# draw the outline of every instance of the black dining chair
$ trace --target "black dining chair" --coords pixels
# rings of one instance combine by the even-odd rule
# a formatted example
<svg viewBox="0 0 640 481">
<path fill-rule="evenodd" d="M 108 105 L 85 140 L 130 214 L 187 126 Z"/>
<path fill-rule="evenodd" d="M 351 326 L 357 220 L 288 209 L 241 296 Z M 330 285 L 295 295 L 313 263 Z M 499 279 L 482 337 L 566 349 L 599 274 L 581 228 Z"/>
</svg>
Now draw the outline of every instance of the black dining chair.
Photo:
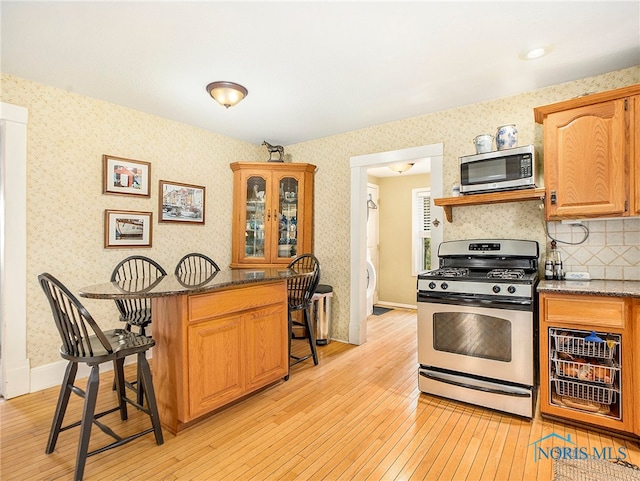
<svg viewBox="0 0 640 481">
<path fill-rule="evenodd" d="M 287 279 L 288 303 L 289 345 L 290 367 L 312 357 L 316 366 L 318 362 L 314 331 L 311 322 L 310 310 L 313 296 L 320 280 L 321 270 L 319 260 L 313 254 L 303 254 L 298 256 L 289 263 L 288 268 L 301 273 L 313 271 L 312 275 L 293 276 Z M 292 339 L 307 339 L 310 347 L 309 354 L 302 356 L 293 356 L 291 348 Z M 299 336 L 294 333 L 294 327 L 303 327 L 304 334 Z M 302 311 L 302 320 L 298 319 L 293 315 L 297 311 Z"/>
<path fill-rule="evenodd" d="M 166 275 L 166 271 L 154 260 L 144 256 L 136 256 L 128 257 L 117 264 L 111 275 L 111 282 L 118 282 L 127 280 L 143 278 L 147 279 L 152 278 L 157 278 Z M 137 297 L 126 299 L 116 299 L 115 302 L 120 314 L 120 320 L 126 323 L 126 330 L 131 331 L 133 327 L 138 328 L 140 334 L 146 335 L 146 328 L 152 323 L 151 299 L 147 297 Z"/>
<path fill-rule="evenodd" d="M 75 469 L 74 480 L 82 480 L 86 461 L 88 457 L 122 445 L 149 433 L 154 433 L 157 446 L 163 444 L 163 437 L 150 368 L 145 353 L 155 345 L 155 341 L 149 337 L 123 329 L 117 329 L 102 331 L 87 310 L 63 284 L 50 274 L 44 273 L 37 277 L 49 302 L 55 323 L 62 340 L 60 356 L 68 361 L 60 392 L 45 452 L 49 455 L 54 451 L 60 432 L 80 426 L 80 432 Z M 151 427 L 124 437 L 122 437 L 98 419 L 119 410 L 122 422 L 128 419 L 127 402 L 150 417 Z M 105 411 L 95 413 L 99 385 L 100 365 L 113 362 L 118 401 L 118 405 Z M 147 406 L 140 404 L 127 397 L 124 385 L 124 363 L 126 356 L 136 355 L 140 376 L 140 381 L 146 394 Z M 84 399 L 82 419 L 62 427 L 71 392 Z M 94 424 L 103 432 L 112 437 L 114 441 L 102 447 L 89 451 L 89 445 L 91 430 Z M 85 390 L 74 385 L 79 363 L 87 364 L 91 369 Z"/>
</svg>

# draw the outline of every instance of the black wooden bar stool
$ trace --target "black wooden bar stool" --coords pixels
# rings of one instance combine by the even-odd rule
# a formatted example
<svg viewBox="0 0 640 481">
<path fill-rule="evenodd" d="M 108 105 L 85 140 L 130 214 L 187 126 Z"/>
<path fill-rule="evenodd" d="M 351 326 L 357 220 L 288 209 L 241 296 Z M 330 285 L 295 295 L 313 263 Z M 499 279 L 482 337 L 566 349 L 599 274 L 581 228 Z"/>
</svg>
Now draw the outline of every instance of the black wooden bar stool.
<svg viewBox="0 0 640 481">
<path fill-rule="evenodd" d="M 177 265 L 174 272 L 178 281 L 185 286 L 194 287 L 204 285 L 214 278 L 220 269 L 216 262 L 206 255 L 198 253 L 190 253 L 181 258 Z"/>
<path fill-rule="evenodd" d="M 111 282 L 135 281 L 139 283 L 141 279 L 147 280 L 160 278 L 167 274 L 162 266 L 154 260 L 144 256 L 135 255 L 126 258 L 119 262 L 113 270 L 111 276 Z M 132 298 L 116 299 L 115 303 L 120 313 L 120 320 L 125 322 L 125 329 L 130 332 L 134 327 L 138 329 L 140 334 L 147 335 L 146 329 L 152 322 L 151 298 L 141 296 L 137 296 Z M 135 380 L 130 382 L 125 379 L 125 386 L 136 392 L 138 404 L 143 404 L 144 390 L 139 387 L 137 381 L 140 377 L 139 371 Z M 115 382 L 113 388 L 115 389 Z"/>
<path fill-rule="evenodd" d="M 310 312 L 312 297 L 319 283 L 321 272 L 320 264 L 317 258 L 311 254 L 303 254 L 298 256 L 289 263 L 288 267 L 294 271 L 298 271 L 302 273 L 312 271 L 312 275 L 290 277 L 287 281 L 288 299 L 289 337 L 289 345 L 290 367 L 309 358 L 313 358 L 314 365 L 318 365 L 318 360 Z M 291 345 L 292 339 L 307 339 L 309 346 L 309 353 L 302 356 L 296 356 L 291 353 Z M 294 332 L 294 327 L 304 327 L 304 334 L 301 336 L 296 336 Z M 292 314 L 297 311 L 303 311 L 302 320 L 297 320 Z"/>
<path fill-rule="evenodd" d="M 136 279 L 154 279 L 166 275 L 164 268 L 154 260 L 144 256 L 136 256 L 128 257 L 117 264 L 113 270 L 110 281 L 117 282 Z M 126 330 L 130 331 L 134 327 L 138 328 L 141 334 L 146 335 L 146 328 L 152 323 L 151 298 L 141 297 L 118 299 L 114 300 L 120 313 L 120 320 L 126 323 Z"/>
<path fill-rule="evenodd" d="M 78 481 L 82 480 L 87 457 L 122 445 L 149 433 L 153 432 L 158 445 L 164 444 L 150 368 L 145 355 L 148 350 L 155 345 L 155 341 L 149 337 L 123 329 L 108 330 L 103 332 L 89 313 L 73 294 L 59 281 L 48 273 L 42 273 L 38 278 L 52 309 L 53 317 L 62 340 L 60 356 L 68 361 L 56 408 L 45 453 L 49 454 L 53 452 L 60 432 L 80 426 L 80 432 L 74 479 Z M 128 419 L 127 403 L 149 415 L 152 427 L 126 437 L 121 437 L 98 419 L 118 410 L 123 421 Z M 103 412 L 95 413 L 99 382 L 99 366 L 107 362 L 113 362 L 118 405 Z M 124 382 L 124 359 L 130 355 L 137 355 L 138 370 L 147 401 L 147 407 L 127 398 Z M 62 427 L 71 392 L 84 398 L 83 416 L 81 420 Z M 91 431 L 94 424 L 106 434 L 114 438 L 114 442 L 92 451 L 88 450 Z M 86 363 L 91 369 L 85 392 L 74 385 L 79 363 Z"/>
</svg>

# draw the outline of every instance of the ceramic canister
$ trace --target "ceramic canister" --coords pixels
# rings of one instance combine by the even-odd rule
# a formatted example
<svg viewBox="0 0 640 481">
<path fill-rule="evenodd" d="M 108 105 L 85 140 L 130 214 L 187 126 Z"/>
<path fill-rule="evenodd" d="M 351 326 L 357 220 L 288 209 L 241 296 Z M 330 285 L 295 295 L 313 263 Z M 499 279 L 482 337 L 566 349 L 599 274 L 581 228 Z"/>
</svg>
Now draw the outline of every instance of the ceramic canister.
<svg viewBox="0 0 640 481">
<path fill-rule="evenodd" d="M 514 124 L 510 124 L 499 127 L 496 134 L 496 145 L 498 150 L 502 150 L 506 149 L 515 148 L 517 145 L 517 130 Z"/>
<path fill-rule="evenodd" d="M 476 149 L 476 153 L 479 154 L 484 153 L 491 152 L 492 148 L 493 140 L 493 136 L 487 134 L 483 134 L 475 137 L 474 142 Z"/>
</svg>

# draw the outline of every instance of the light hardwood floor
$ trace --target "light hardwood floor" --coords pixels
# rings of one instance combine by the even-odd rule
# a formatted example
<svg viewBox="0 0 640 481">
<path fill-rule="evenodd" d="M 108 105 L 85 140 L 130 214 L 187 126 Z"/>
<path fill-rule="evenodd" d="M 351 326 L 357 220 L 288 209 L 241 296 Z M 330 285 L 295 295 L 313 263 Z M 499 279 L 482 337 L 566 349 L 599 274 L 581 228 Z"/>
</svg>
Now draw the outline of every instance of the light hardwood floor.
<svg viewBox="0 0 640 481">
<path fill-rule="evenodd" d="M 531 443 L 553 432 L 566 437 L 568 433 L 578 446 L 624 448 L 629 462 L 640 466 L 640 447 L 633 442 L 537 417 L 532 421 L 420 393 L 417 388 L 416 311 L 395 310 L 383 315 L 369 317 L 368 343 L 356 347 L 334 341 L 320 349 L 320 364 L 315 368 L 311 360 L 293 367 L 290 378 L 212 416 L 176 436 L 165 432 L 165 444 L 157 447 L 151 434 L 125 446 L 88 458 L 84 480 L 414 480 L 553 480 L 553 461 L 544 459 L 535 462 Z M 54 454 L 45 455 L 44 450 L 58 392 L 53 388 L 0 403 L 1 433 L 0 480 L 67 480 L 73 477 L 78 429 L 61 433 Z M 108 415 L 121 433 L 148 422 L 148 417 L 130 410 L 130 420 L 121 424 L 117 414 Z M 99 399 L 102 407 L 114 402 L 110 376 L 108 372 L 103 378 Z M 79 418 L 81 399 L 73 395 L 67 419 Z M 91 447 L 96 447 L 109 439 L 94 427 Z"/>
</svg>

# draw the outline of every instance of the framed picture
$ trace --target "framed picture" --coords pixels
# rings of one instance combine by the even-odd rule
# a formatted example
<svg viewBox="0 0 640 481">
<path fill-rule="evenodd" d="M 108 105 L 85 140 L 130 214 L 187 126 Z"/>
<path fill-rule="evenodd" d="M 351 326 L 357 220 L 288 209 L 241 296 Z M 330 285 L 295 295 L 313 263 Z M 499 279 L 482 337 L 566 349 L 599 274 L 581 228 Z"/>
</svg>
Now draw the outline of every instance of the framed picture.
<svg viewBox="0 0 640 481">
<path fill-rule="evenodd" d="M 115 210 L 105 210 L 104 229 L 105 233 L 104 244 L 104 248 L 131 247 L 151 247 L 152 243 L 152 212 L 123 211 Z"/>
<path fill-rule="evenodd" d="M 159 180 L 159 207 L 160 217 L 159 222 L 181 222 L 205 224 L 205 187 L 201 186 Z"/>
<path fill-rule="evenodd" d="M 150 197 L 150 178 L 151 164 L 148 162 L 126 159 L 107 155 L 103 155 L 103 194 L 135 195 L 139 196 Z"/>
</svg>

